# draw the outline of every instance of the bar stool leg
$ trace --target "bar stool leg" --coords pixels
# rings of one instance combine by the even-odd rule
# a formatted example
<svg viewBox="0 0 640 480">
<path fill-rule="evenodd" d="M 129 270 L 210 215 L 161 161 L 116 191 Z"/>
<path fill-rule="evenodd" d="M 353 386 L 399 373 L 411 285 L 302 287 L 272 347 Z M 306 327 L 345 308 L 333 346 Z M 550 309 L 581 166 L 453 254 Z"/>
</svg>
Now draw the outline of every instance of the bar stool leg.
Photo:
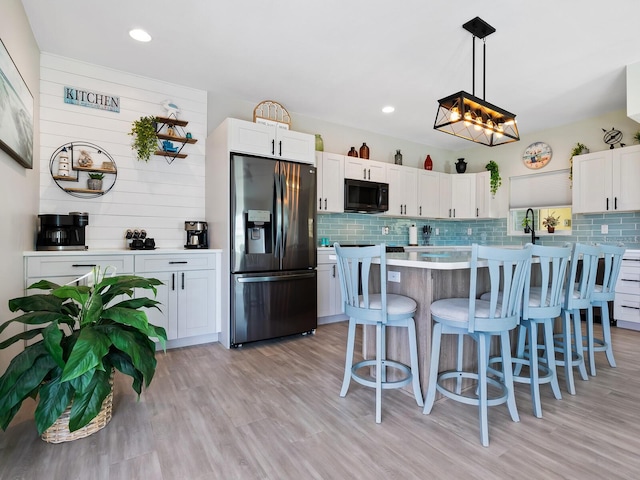
<svg viewBox="0 0 640 480">
<path fill-rule="evenodd" d="M 412 379 L 412 386 L 415 398 L 418 406 L 424 406 L 422 392 L 420 386 L 418 354 L 417 349 L 417 343 L 415 323 L 414 319 L 408 319 L 408 332 L 410 352 L 410 360 Z"/>
<path fill-rule="evenodd" d="M 423 414 L 430 414 L 434 404 L 437 387 L 436 388 L 437 382 L 442 332 L 442 323 L 435 323 L 433 330 L 432 347 L 429 370 L 429 378 L 424 403 Z"/>
<path fill-rule="evenodd" d="M 507 390 L 507 404 L 511 417 L 514 422 L 519 422 L 519 415 L 517 409 L 515 397 L 513 377 L 513 372 L 511 352 L 511 345 L 509 331 L 502 331 L 500 334 L 501 343 L 502 359 L 504 378 L 504 383 Z M 487 348 L 490 346 L 487 343 Z"/>
<path fill-rule="evenodd" d="M 347 349 L 345 363 L 345 369 L 342 387 L 340 393 L 340 397 L 345 397 L 347 393 L 350 383 L 352 376 L 352 371 L 354 350 L 355 342 L 356 326 L 356 322 L 352 319 L 349 320 L 347 343 Z"/>
<path fill-rule="evenodd" d="M 582 348 L 583 344 L 582 336 L 580 312 L 581 311 L 577 310 L 573 312 L 574 329 L 574 340 L 579 361 L 578 363 L 578 367 L 581 378 L 586 381 L 588 377 Z M 587 310 L 587 323 L 593 325 L 593 310 L 590 306 Z"/>
<path fill-rule="evenodd" d="M 553 346 L 554 344 L 552 319 L 551 319 L 544 322 L 543 328 L 544 330 L 545 354 L 546 362 L 552 376 L 551 379 L 551 387 L 555 398 L 559 400 L 562 398 L 557 377 L 557 370 Z"/>
<path fill-rule="evenodd" d="M 487 366 L 487 361 L 489 349 L 488 344 L 489 335 L 481 334 L 476 334 L 478 354 L 478 384 L 477 391 L 479 403 L 480 439 L 483 446 L 489 446 L 488 429 L 488 409 Z M 504 368 L 505 372 L 505 380 L 507 368 Z"/>
<path fill-rule="evenodd" d="M 563 310 L 562 314 L 563 320 L 562 344 L 563 346 L 565 375 L 568 392 L 572 395 L 576 394 L 572 368 L 572 358 L 573 358 L 571 342 L 571 312 L 567 310 Z"/>
<path fill-rule="evenodd" d="M 530 377 L 530 390 L 532 399 L 533 411 L 534 416 L 541 418 L 542 416 L 539 382 L 538 351 L 537 337 L 538 337 L 537 321 L 529 321 L 528 329 L 529 337 L 529 349 L 530 353 L 529 357 Z"/>
<path fill-rule="evenodd" d="M 601 305 L 601 315 L 603 338 L 606 347 L 605 352 L 609 365 L 614 368 L 616 367 L 616 364 L 613 353 L 612 344 L 610 324 L 610 320 L 608 302 L 604 301 Z"/>
<path fill-rule="evenodd" d="M 384 352 L 383 344 L 384 338 L 384 327 L 381 323 L 377 323 L 376 326 L 376 396 L 376 423 L 381 423 L 381 414 L 382 392 L 382 385 L 383 379 L 386 375 L 386 369 L 383 358 Z"/>
</svg>

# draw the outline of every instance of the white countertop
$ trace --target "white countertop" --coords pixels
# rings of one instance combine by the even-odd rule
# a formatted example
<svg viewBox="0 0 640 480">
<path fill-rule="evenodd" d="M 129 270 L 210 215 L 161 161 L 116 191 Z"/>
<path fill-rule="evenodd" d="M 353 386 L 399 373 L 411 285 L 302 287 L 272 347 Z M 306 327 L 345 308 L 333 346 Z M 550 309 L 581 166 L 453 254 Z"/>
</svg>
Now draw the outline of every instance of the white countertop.
<svg viewBox="0 0 640 480">
<path fill-rule="evenodd" d="M 420 247 L 425 251 L 417 251 L 401 253 L 386 253 L 386 265 L 391 266 L 443 270 L 452 270 L 470 268 L 471 252 L 471 246 L 461 246 L 457 247 Z M 329 253 L 329 258 L 335 260 L 335 249 L 332 247 L 326 247 L 320 249 Z M 373 263 L 380 263 L 374 259 Z"/>
<path fill-rule="evenodd" d="M 196 249 L 174 248 L 157 248 L 153 250 L 146 250 L 142 249 L 138 250 L 126 249 L 107 249 L 85 250 L 67 250 L 45 251 L 27 251 L 23 252 L 24 257 L 37 256 L 61 256 L 59 255 L 72 256 L 103 255 L 134 255 L 138 254 L 153 255 L 158 255 L 167 254 L 171 255 L 182 254 L 202 254 L 221 253 L 223 249 Z"/>
</svg>

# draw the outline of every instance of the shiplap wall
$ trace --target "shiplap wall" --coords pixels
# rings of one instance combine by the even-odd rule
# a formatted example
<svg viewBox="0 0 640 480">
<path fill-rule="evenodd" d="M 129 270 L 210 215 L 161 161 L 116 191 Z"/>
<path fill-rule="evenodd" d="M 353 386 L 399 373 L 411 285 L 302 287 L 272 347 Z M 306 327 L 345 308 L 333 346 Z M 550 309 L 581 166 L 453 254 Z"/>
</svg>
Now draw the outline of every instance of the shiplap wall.
<svg viewBox="0 0 640 480">
<path fill-rule="evenodd" d="M 145 229 L 158 248 L 182 248 L 186 239 L 184 220 L 204 220 L 205 170 L 205 141 L 207 129 L 207 92 L 139 76 L 50 54 L 43 53 L 41 57 L 40 98 L 40 198 L 39 213 L 67 213 L 73 211 L 89 212 L 89 225 L 86 230 L 87 244 L 91 250 L 121 248 L 125 245 L 124 234 L 127 228 Z M 94 198 L 77 198 L 62 191 L 51 177 L 49 165 L 52 155 L 59 146 L 75 141 L 86 141 L 100 146 L 113 157 L 118 169 L 116 184 L 107 194 Z M 197 143 L 185 145 L 182 153 L 189 155 L 184 159 L 175 159 L 171 165 L 162 156 L 152 156 L 148 163 L 138 161 L 131 149 L 132 136 L 128 135 L 134 120 L 146 115 L 167 115 L 161 103 L 168 98 L 181 109 L 179 118 L 190 122 L 184 131 L 191 132 Z M 104 93 L 120 97 L 120 113 L 115 113 L 64 103 L 63 92 L 65 86 Z"/>
</svg>

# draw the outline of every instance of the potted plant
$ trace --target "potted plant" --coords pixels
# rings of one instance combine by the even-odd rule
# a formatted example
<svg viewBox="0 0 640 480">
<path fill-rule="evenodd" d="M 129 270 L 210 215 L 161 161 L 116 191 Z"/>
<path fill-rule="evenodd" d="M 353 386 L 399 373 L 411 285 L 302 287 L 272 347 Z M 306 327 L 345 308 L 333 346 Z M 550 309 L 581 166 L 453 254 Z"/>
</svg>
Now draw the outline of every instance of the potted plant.
<svg viewBox="0 0 640 480">
<path fill-rule="evenodd" d="M 32 285 L 28 289 L 50 290 L 46 293 L 38 293 L 10 300 L 9 309 L 13 312 L 22 311 L 21 315 L 0 325 L 0 333 L 15 322 L 34 327 L 0 342 L 0 348 L 6 348 L 17 342 L 40 338 L 14 357 L 0 380 L 0 427 L 5 431 L 27 396 L 36 399 L 35 420 L 38 431 L 41 435 L 59 419 L 63 413 L 68 412 L 68 431 L 73 432 L 86 426 L 98 415 L 104 401 L 111 393 L 111 372 L 115 369 L 133 378 L 132 388 L 140 395 L 143 386 L 148 387 L 153 377 L 156 366 L 154 337 L 158 339 L 164 350 L 166 342 L 166 331 L 162 328 L 148 323 L 146 314 L 141 308 L 157 308 L 158 302 L 144 296 L 133 298 L 134 290 L 140 288 L 156 292 L 156 286 L 163 283 L 156 279 L 128 275 L 107 277 L 98 270 L 93 271 L 93 287 L 77 284 L 61 286 L 44 279 Z"/>
<path fill-rule="evenodd" d="M 531 232 L 531 221 L 525 214 L 525 216 L 522 221 L 521 224 L 524 230 L 524 233 L 528 233 L 527 234 Z"/>
<path fill-rule="evenodd" d="M 490 189 L 493 197 L 496 194 L 497 190 L 501 185 L 501 177 L 499 173 L 499 167 L 497 163 L 493 160 L 488 163 L 485 167 L 490 173 Z"/>
<path fill-rule="evenodd" d="M 151 155 L 154 154 L 157 149 L 156 122 L 156 117 L 152 116 L 144 116 L 139 119 L 134 121 L 132 125 L 132 129 L 130 133 L 134 138 L 131 149 L 136 150 L 138 160 L 149 161 Z"/>
<path fill-rule="evenodd" d="M 555 211 L 553 212 L 543 219 L 542 225 L 546 227 L 549 233 L 554 233 L 556 227 L 560 218 L 560 216 L 554 216 L 555 212 Z"/>
<path fill-rule="evenodd" d="M 570 159 L 570 169 L 569 178 L 571 186 L 572 184 L 572 177 L 573 161 L 573 156 L 589 153 L 589 150 L 586 145 L 583 144 L 579 142 L 577 142 L 575 146 L 572 149 Z"/>
<path fill-rule="evenodd" d="M 87 182 L 88 188 L 90 190 L 102 190 L 102 184 L 104 176 L 104 174 L 100 173 L 89 173 L 89 177 L 90 177 Z"/>
<path fill-rule="evenodd" d="M 640 131 L 637 131 L 633 136 L 635 143 L 640 143 Z"/>
</svg>

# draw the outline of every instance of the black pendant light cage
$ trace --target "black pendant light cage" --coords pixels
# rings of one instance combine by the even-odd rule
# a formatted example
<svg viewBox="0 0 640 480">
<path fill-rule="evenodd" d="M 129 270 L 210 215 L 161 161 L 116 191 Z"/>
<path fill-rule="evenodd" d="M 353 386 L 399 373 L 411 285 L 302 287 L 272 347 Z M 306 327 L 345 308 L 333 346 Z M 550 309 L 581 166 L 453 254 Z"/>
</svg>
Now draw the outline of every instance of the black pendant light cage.
<svg viewBox="0 0 640 480">
<path fill-rule="evenodd" d="M 476 17 L 462 26 L 473 35 L 473 61 L 472 70 L 473 94 L 461 91 L 438 100 L 439 105 L 434 125 L 434 129 L 487 146 L 494 146 L 519 141 L 519 136 L 515 114 L 494 105 L 480 98 L 475 96 L 475 37 L 482 39 L 495 32 L 494 28 L 478 17 Z M 483 97 L 484 97 L 486 57 L 486 43 L 483 48 Z"/>
</svg>

